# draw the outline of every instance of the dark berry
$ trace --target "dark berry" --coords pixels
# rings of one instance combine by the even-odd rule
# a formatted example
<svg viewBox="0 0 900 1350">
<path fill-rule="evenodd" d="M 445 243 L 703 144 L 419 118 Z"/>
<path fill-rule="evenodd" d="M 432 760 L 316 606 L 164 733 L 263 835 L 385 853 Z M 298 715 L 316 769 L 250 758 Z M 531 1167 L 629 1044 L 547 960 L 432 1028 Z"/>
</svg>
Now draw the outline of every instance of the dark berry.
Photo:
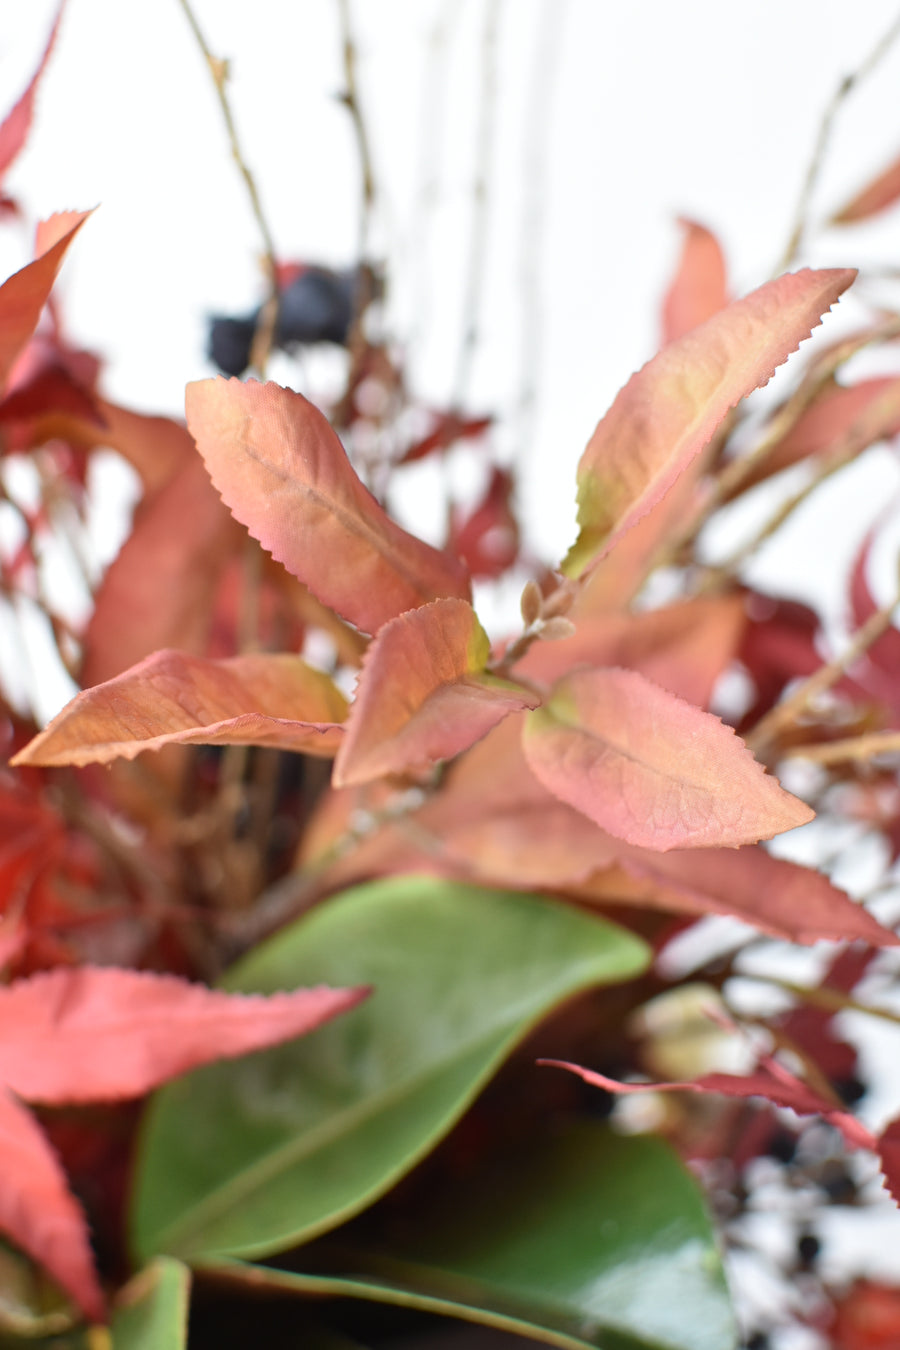
<svg viewBox="0 0 900 1350">
<path fill-rule="evenodd" d="M 804 1269 L 810 1269 L 814 1264 L 821 1249 L 821 1242 L 814 1234 L 807 1232 L 800 1235 L 797 1241 L 797 1256 L 799 1265 Z"/>
</svg>

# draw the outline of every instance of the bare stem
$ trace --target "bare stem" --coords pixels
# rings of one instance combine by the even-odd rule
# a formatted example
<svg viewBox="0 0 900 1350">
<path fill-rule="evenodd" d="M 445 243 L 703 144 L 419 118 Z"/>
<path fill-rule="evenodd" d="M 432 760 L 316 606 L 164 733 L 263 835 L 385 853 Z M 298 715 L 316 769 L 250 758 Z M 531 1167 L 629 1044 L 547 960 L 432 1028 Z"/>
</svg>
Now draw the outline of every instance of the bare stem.
<svg viewBox="0 0 900 1350">
<path fill-rule="evenodd" d="M 482 79 L 473 194 L 472 226 L 464 298 L 464 329 L 457 367 L 452 406 L 461 409 L 467 393 L 480 334 L 480 302 L 482 294 L 487 237 L 489 195 L 495 136 L 495 116 L 497 97 L 497 32 L 502 0 L 485 0 L 484 23 L 482 34 Z"/>
<path fill-rule="evenodd" d="M 273 236 L 263 209 L 254 177 L 241 150 L 235 122 L 227 92 L 228 62 L 213 55 L 200 28 L 189 0 L 179 0 L 210 72 L 225 124 L 233 158 L 244 181 L 252 210 L 262 239 L 264 268 L 270 294 L 261 309 L 251 350 L 251 363 L 260 373 L 264 373 L 273 342 L 278 310 L 277 263 Z"/>
<path fill-rule="evenodd" d="M 840 655 L 824 665 L 796 688 L 794 692 L 763 717 L 745 740 L 756 753 L 763 747 L 773 742 L 782 730 L 796 721 L 806 710 L 812 701 L 832 687 L 873 643 L 890 627 L 892 616 L 900 598 L 896 596 L 891 602 L 871 615 L 857 631 L 846 648 Z"/>
<path fill-rule="evenodd" d="M 842 78 L 827 105 L 821 119 L 817 136 L 801 190 L 790 235 L 783 254 L 775 270 L 776 275 L 788 270 L 800 251 L 807 229 L 811 202 L 817 186 L 837 116 L 845 100 L 874 69 L 900 35 L 900 16 L 898 16 L 856 70 Z"/>
<path fill-rule="evenodd" d="M 338 0 L 338 10 L 340 22 L 345 86 L 341 99 L 350 114 L 358 150 L 361 176 L 361 199 L 358 250 L 357 255 L 360 262 L 366 261 L 369 231 L 376 194 L 374 174 L 369 139 L 360 101 L 357 77 L 357 53 L 350 13 L 350 0 Z"/>
</svg>

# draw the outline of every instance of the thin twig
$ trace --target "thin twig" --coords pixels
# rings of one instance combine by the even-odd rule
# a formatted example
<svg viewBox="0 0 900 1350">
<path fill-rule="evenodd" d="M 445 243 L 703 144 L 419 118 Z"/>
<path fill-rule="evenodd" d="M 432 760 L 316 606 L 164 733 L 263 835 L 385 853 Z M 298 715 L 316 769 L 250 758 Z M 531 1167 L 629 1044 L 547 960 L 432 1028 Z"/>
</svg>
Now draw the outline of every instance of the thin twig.
<svg viewBox="0 0 900 1350">
<path fill-rule="evenodd" d="M 264 374 L 274 337 L 279 303 L 276 252 L 272 233 L 263 209 L 254 177 L 241 150 L 236 127 L 226 88 L 229 73 L 228 62 L 213 55 L 200 28 L 189 0 L 179 0 L 210 72 L 227 130 L 232 156 L 244 181 L 252 210 L 259 229 L 263 245 L 263 262 L 269 294 L 261 309 L 251 349 L 251 364 L 260 374 Z"/>
<path fill-rule="evenodd" d="M 900 753 L 900 731 L 879 731 L 819 744 L 791 746 L 784 751 L 785 757 L 802 758 L 824 765 L 854 761 L 865 762 L 882 755 Z"/>
<path fill-rule="evenodd" d="M 357 77 L 357 53 L 350 13 L 350 0 L 338 0 L 338 10 L 340 22 L 345 88 L 340 97 L 351 117 L 359 157 L 361 178 L 361 200 L 357 256 L 360 263 L 367 259 L 371 218 L 376 196 L 375 183 L 369 139 L 360 101 Z"/>
<path fill-rule="evenodd" d="M 745 740 L 755 752 L 774 741 L 781 730 L 795 722 L 806 710 L 812 701 L 832 687 L 873 643 L 888 630 L 900 597 L 896 596 L 891 602 L 871 615 L 857 631 L 844 651 L 837 657 L 825 664 L 804 681 L 785 699 L 761 719 Z"/>
<path fill-rule="evenodd" d="M 543 0 L 534 46 L 533 64 L 528 86 L 527 112 L 523 131 L 525 151 L 522 164 L 523 202 L 519 266 L 519 291 L 521 306 L 520 386 L 517 413 L 516 462 L 520 472 L 533 442 L 535 408 L 541 368 L 542 339 L 545 327 L 542 309 L 542 245 L 544 241 L 552 124 L 552 106 L 559 73 L 566 0 Z"/>
<path fill-rule="evenodd" d="M 867 1014 L 895 1024 L 900 1024 L 900 1014 L 884 1008 L 862 1003 L 834 989 L 824 986 L 816 988 L 795 984 L 772 975 L 749 973 L 742 970 L 739 974 L 739 979 L 748 979 L 780 989 L 801 1001 L 828 1011 L 851 1011 Z"/>
<path fill-rule="evenodd" d="M 842 78 L 823 112 L 813 151 L 802 186 L 788 243 L 775 271 L 775 276 L 788 270 L 800 250 L 807 229 L 810 206 L 819 178 L 837 115 L 846 99 L 854 90 L 874 69 L 900 35 L 900 16 L 898 16 L 856 70 Z"/>
<path fill-rule="evenodd" d="M 482 40 L 482 77 L 479 120 L 476 132 L 476 165 L 472 192 L 473 202 L 471 234 L 463 304 L 464 329 L 460 348 L 451 406 L 458 409 L 463 408 L 480 335 L 480 314 L 486 252 L 489 196 L 495 137 L 495 117 L 497 97 L 497 33 L 502 0 L 485 0 Z"/>
</svg>

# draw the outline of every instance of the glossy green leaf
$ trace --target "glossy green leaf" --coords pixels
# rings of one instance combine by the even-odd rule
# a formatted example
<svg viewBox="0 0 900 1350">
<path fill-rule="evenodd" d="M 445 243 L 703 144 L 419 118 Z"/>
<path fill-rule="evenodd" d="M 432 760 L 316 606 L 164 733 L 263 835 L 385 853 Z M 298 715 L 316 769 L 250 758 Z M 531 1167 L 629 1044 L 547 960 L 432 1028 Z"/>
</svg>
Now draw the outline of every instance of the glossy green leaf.
<svg viewBox="0 0 900 1350">
<path fill-rule="evenodd" d="M 113 1350 L 182 1350 L 187 1344 L 190 1273 L 187 1267 L 177 1260 L 161 1256 L 135 1277 L 120 1294 L 111 1327 Z"/>
<path fill-rule="evenodd" d="M 374 985 L 375 992 L 362 1006 L 297 1042 L 232 1063 L 212 1066 L 167 1087 L 151 1106 L 140 1150 L 132 1222 L 135 1248 L 143 1256 L 162 1251 L 187 1258 L 267 1255 L 324 1233 L 371 1203 L 411 1168 L 452 1126 L 517 1042 L 553 1007 L 587 987 L 630 978 L 644 969 L 650 956 L 646 944 L 616 926 L 551 901 L 516 893 L 495 892 L 430 878 L 401 877 L 361 886 L 332 899 L 246 958 L 227 980 L 229 990 L 268 992 L 316 981 Z"/>
<path fill-rule="evenodd" d="M 737 1334 L 712 1228 L 697 1186 L 670 1148 L 654 1138 L 618 1136 L 593 1122 L 579 1122 L 548 1137 L 532 1138 L 520 1151 L 491 1166 L 490 1175 L 475 1175 L 431 1203 L 418 1224 L 405 1212 L 401 1239 L 392 1242 L 390 1231 L 374 1253 L 336 1249 L 344 1258 L 341 1276 L 297 1274 L 228 1263 L 220 1272 L 251 1286 L 294 1289 L 299 1293 L 348 1297 L 407 1306 L 493 1326 L 570 1350 L 601 1346 L 609 1350 L 733 1350 Z"/>
</svg>

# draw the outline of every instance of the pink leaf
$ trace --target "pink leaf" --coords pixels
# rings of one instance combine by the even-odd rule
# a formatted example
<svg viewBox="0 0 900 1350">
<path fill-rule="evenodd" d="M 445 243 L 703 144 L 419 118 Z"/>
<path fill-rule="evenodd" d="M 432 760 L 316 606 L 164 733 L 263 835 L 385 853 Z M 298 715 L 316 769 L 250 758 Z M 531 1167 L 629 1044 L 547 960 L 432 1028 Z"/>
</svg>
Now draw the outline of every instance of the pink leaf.
<svg viewBox="0 0 900 1350">
<path fill-rule="evenodd" d="M 12 275 L 0 288 L 0 389 L 4 386 L 17 356 L 34 331 L 69 246 L 90 212 L 78 213 L 65 213 L 52 217 L 39 228 L 36 259 Z"/>
<path fill-rule="evenodd" d="M 557 683 L 547 704 L 528 715 L 523 744 L 530 767 L 543 785 L 617 838 L 653 850 L 752 843 L 808 822 L 815 814 L 769 776 L 731 729 L 719 720 L 661 689 L 636 672 L 611 669 L 579 671 Z"/>
<path fill-rule="evenodd" d="M 79 693 L 15 758 L 14 763 L 47 765 L 103 763 L 119 757 L 131 759 L 144 750 L 155 750 L 170 744 L 236 744 L 262 745 L 326 756 L 333 754 L 340 739 L 347 704 L 332 680 L 293 655 L 252 654 L 218 660 L 207 660 L 164 649 L 112 680 Z"/>
<path fill-rule="evenodd" d="M 690 1081 L 676 1082 L 623 1083 L 571 1063 L 543 1058 L 537 1063 L 569 1070 L 588 1083 L 619 1095 L 650 1091 L 656 1092 L 685 1091 L 704 1094 L 715 1093 L 735 1097 L 761 1096 L 777 1106 L 790 1108 L 801 1115 L 818 1114 L 837 1128 L 851 1147 L 877 1150 L 877 1143 L 870 1131 L 849 1112 L 839 1108 L 792 1075 L 773 1059 L 765 1057 L 752 1074 L 742 1076 L 723 1073 L 711 1073 Z"/>
<path fill-rule="evenodd" d="M 8 169 L 24 147 L 32 121 L 37 88 L 51 54 L 57 36 L 65 2 L 60 0 L 55 19 L 45 49 L 35 72 L 25 91 L 0 125 L 0 181 L 4 177 Z"/>
<path fill-rule="evenodd" d="M 407 533 L 388 516 L 357 477 L 336 434 L 321 413 L 302 396 L 277 385 L 219 379 L 190 383 L 185 394 L 188 424 L 213 481 L 232 513 L 268 551 L 325 603 L 369 634 L 402 612 L 444 596 L 470 598 L 467 571 L 459 561 Z"/>
<path fill-rule="evenodd" d="M 596 429 L 580 461 L 577 475 L 579 536 L 565 561 L 564 571 L 577 578 L 603 555 L 657 502 L 706 443 L 729 409 L 747 394 L 770 379 L 775 370 L 808 335 L 857 274 L 850 269 L 792 273 L 768 283 L 667 346 L 628 382 Z"/>
<path fill-rule="evenodd" d="M 859 452 L 877 441 L 894 436 L 900 432 L 900 379 L 894 376 L 878 376 L 847 385 L 832 384 L 826 387 L 753 471 L 741 482 L 741 491 L 804 459 L 814 456 L 826 456 L 828 452 L 843 453 L 850 443 Z"/>
<path fill-rule="evenodd" d="M 85 1215 L 69 1190 L 63 1169 L 34 1117 L 0 1086 L 0 1150 L 4 1159 L 3 1183 L 0 1187 L 0 1230 L 46 1269 L 93 1323 L 106 1321 L 104 1298 L 96 1276 Z"/>
<path fill-rule="evenodd" d="M 85 967 L 70 969 L 56 968 L 0 989 L 0 1017 L 7 1030 L 0 1044 L 0 1079 L 25 1100 L 49 1104 L 118 1100 L 140 1096 L 167 1080 L 211 1061 L 243 1055 L 307 1033 L 362 1001 L 368 990 L 321 987 L 271 995 L 234 995 L 191 984 L 177 977 L 129 970 Z"/>
<path fill-rule="evenodd" d="M 868 647 L 863 659 L 851 669 L 852 678 L 870 696 L 884 703 L 895 716 L 900 716 L 900 691 L 897 686 L 900 669 L 900 631 L 892 626 Z M 878 609 L 869 589 L 867 578 L 868 564 L 872 546 L 878 533 L 879 523 L 865 537 L 855 559 L 850 578 L 850 600 L 853 625 L 859 629 Z"/>
<path fill-rule="evenodd" d="M 682 249 L 675 275 L 663 302 L 662 311 L 662 334 L 664 343 L 669 343 L 700 325 L 726 306 L 728 302 L 726 266 L 722 249 L 715 235 L 702 224 L 680 217 L 679 222 L 684 231 Z"/>
<path fill-rule="evenodd" d="M 893 205 L 900 196 L 900 158 L 893 161 L 836 213 L 831 218 L 830 223 L 834 225 L 845 225 L 865 220 Z"/>
<path fill-rule="evenodd" d="M 361 783 L 388 774 L 426 768 L 443 759 L 452 758 L 475 743 L 510 713 L 535 706 L 540 699 L 522 688 L 484 673 L 490 650 L 489 641 L 471 606 L 461 599 L 442 599 L 404 614 L 381 627 L 364 660 L 356 698 L 351 707 L 344 738 L 335 761 L 333 784 L 338 787 Z"/>
</svg>

